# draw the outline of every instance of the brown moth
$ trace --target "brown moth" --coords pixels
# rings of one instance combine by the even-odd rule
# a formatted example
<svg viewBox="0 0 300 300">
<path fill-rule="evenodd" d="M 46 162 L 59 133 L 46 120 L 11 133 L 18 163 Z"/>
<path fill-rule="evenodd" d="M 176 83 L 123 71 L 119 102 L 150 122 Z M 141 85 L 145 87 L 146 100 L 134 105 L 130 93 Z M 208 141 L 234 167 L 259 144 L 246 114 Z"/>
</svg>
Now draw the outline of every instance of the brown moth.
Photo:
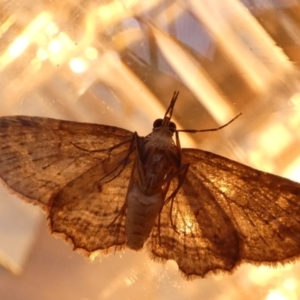
<svg viewBox="0 0 300 300">
<path fill-rule="evenodd" d="M 180 148 L 179 132 L 184 131 L 193 133 L 210 130 L 177 130 L 171 119 L 178 93 L 176 91 L 163 119 L 154 121 L 152 133 L 145 137 L 121 128 L 96 124 L 81 123 L 37 117 L 11 116 L 0 118 L 0 177 L 7 186 L 25 200 L 39 206 L 46 212 L 51 232 L 62 237 L 73 245 L 74 249 L 82 251 L 89 256 L 99 253 L 128 247 L 135 250 L 146 248 L 154 260 L 175 260 L 183 274 L 188 278 L 224 271 L 230 272 L 242 262 L 271 265 L 292 261 L 300 255 L 300 185 L 290 180 L 260 171 L 212 153 L 197 149 Z M 230 123 L 211 130 L 219 130 Z"/>
</svg>

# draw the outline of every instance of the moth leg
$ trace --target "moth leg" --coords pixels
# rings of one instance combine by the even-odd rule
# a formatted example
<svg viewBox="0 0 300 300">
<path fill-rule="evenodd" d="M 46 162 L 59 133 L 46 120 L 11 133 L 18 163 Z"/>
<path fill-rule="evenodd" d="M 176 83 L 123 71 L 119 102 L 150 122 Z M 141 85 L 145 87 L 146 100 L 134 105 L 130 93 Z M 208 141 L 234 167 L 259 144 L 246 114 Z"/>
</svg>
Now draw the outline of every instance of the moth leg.
<svg viewBox="0 0 300 300">
<path fill-rule="evenodd" d="M 184 181 L 189 168 L 189 164 L 184 164 L 186 165 L 180 165 L 180 166 L 179 170 L 178 170 L 172 174 L 172 178 L 168 179 L 171 181 L 175 176 L 178 176 L 178 183 L 176 188 L 172 193 L 165 201 L 164 205 L 165 205 L 170 201 L 171 201 L 170 210 L 169 215 L 170 213 L 170 219 L 173 230 L 179 234 L 175 226 L 174 225 L 172 217 L 172 212 L 174 200 L 175 197 L 178 192 Z M 178 130 L 175 133 L 175 142 L 177 150 L 177 156 L 179 159 L 180 164 L 181 164 L 181 160 L 182 154 Z"/>
<path fill-rule="evenodd" d="M 128 155 L 126 157 L 111 173 L 114 172 L 123 162 L 123 168 L 118 172 L 116 176 L 115 176 L 111 179 L 108 182 L 112 180 L 118 176 L 122 171 L 125 167 L 128 161 L 128 159 L 132 152 L 137 149 L 137 140 L 138 136 L 136 132 L 134 132 L 131 142 Z M 127 208 L 127 194 L 126 196 L 125 201 L 121 209 L 117 215 L 108 225 L 109 226 L 116 222 L 118 218 L 124 214 Z M 127 192 L 128 194 L 128 192 L 133 181 L 134 172 L 135 168 L 135 163 L 134 163 L 131 174 L 131 177 L 129 182 L 129 186 Z M 104 177 L 101 179 L 102 180 Z"/>
<path fill-rule="evenodd" d="M 180 167 L 174 172 L 170 174 L 165 178 L 163 183 L 166 182 L 170 182 L 173 178 L 178 177 L 178 184 L 176 188 L 169 197 L 165 200 L 164 205 L 166 205 L 169 201 L 175 197 L 184 181 L 185 178 L 189 168 L 189 164 L 186 164 L 182 165 L 181 162 L 181 148 L 179 136 L 178 132 L 176 130 L 176 141 L 177 155 Z M 165 192 L 165 196 L 167 194 L 168 188 L 167 188 Z"/>
<path fill-rule="evenodd" d="M 113 150 L 129 142 L 133 143 L 132 142 L 133 138 L 131 138 L 127 140 L 113 146 L 105 149 L 95 149 L 93 150 L 87 149 L 77 145 L 76 144 L 71 142 L 70 144 L 77 148 L 78 149 L 86 152 L 93 153 L 102 152 L 106 152 L 110 153 L 107 155 L 110 155 Z"/>
<path fill-rule="evenodd" d="M 113 174 L 111 178 L 107 178 L 109 179 L 103 183 L 107 183 L 113 180 L 121 174 L 128 162 L 130 156 L 133 152 L 135 150 L 134 141 L 134 137 L 136 134 L 135 132 L 132 139 L 131 138 L 130 146 L 128 150 L 128 152 L 124 159 L 113 169 L 104 175 L 99 181 L 99 185 L 101 186 L 102 181 L 109 176 L 109 175 Z M 119 171 L 115 174 L 112 173 L 114 173 L 117 169 Z M 118 145 L 120 145 L 119 143 Z"/>
<path fill-rule="evenodd" d="M 169 197 L 165 200 L 164 205 L 166 205 L 169 201 L 175 197 L 184 181 L 185 178 L 189 168 L 189 164 L 184 164 L 186 165 L 183 165 L 175 172 L 167 176 L 168 177 L 164 180 L 168 182 L 169 182 L 176 177 L 178 178 L 178 183 L 176 188 Z M 167 191 L 166 192 L 167 194 Z"/>
<path fill-rule="evenodd" d="M 143 186 L 144 184 L 145 179 L 145 175 L 144 168 L 146 169 L 147 167 L 146 165 L 143 169 L 142 162 L 142 156 L 141 154 L 142 152 L 139 140 L 139 136 L 136 134 L 134 137 L 134 141 L 136 149 L 136 153 L 135 168 L 133 168 L 137 170 L 138 174 L 136 174 L 136 178 L 137 178 L 140 185 Z"/>
<path fill-rule="evenodd" d="M 177 151 L 177 156 L 179 159 L 179 160 L 181 164 L 181 159 L 182 155 L 181 146 L 179 136 L 179 134 L 177 130 L 175 133 L 175 143 Z"/>
<path fill-rule="evenodd" d="M 165 205 L 170 201 L 171 201 L 170 210 L 169 214 L 170 216 L 171 225 L 174 231 L 178 234 L 180 234 L 179 233 L 176 228 L 173 221 L 172 216 L 173 205 L 175 197 L 184 181 L 189 168 L 189 164 L 185 164 L 180 167 L 180 169 L 170 175 L 165 190 L 165 194 L 166 194 L 169 188 L 170 183 L 173 178 L 178 177 L 178 183 L 176 188 L 172 193 L 164 202 L 164 204 L 161 209 L 162 210 Z M 158 225 L 158 229 L 159 243 L 160 245 L 160 221 L 161 211 L 159 214 Z"/>
</svg>

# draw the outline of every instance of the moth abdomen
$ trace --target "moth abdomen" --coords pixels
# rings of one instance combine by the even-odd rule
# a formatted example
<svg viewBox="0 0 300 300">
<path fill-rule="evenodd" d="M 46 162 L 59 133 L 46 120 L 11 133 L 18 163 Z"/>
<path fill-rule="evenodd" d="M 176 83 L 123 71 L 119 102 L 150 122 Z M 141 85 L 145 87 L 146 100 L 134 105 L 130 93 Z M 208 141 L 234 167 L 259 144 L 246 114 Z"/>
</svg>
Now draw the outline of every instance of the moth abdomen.
<svg viewBox="0 0 300 300">
<path fill-rule="evenodd" d="M 161 210 L 163 203 L 163 196 L 161 191 L 152 195 L 147 195 L 142 192 L 137 182 L 135 182 L 131 187 L 127 195 L 127 211 L 125 228 L 125 232 L 127 239 L 127 246 L 132 249 L 137 250 L 142 248 L 145 242 L 148 238 L 155 223 L 156 219 L 158 215 Z"/>
</svg>

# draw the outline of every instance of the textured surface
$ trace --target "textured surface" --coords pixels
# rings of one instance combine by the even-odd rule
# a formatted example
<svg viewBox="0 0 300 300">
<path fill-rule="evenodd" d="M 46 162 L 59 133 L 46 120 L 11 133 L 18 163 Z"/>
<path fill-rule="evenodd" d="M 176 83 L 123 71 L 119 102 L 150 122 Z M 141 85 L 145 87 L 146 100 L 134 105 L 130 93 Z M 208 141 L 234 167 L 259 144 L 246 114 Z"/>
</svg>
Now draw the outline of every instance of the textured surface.
<svg viewBox="0 0 300 300">
<path fill-rule="evenodd" d="M 161 213 L 158 217 L 146 246 L 154 258 L 175 260 L 183 273 L 189 277 L 194 275 L 203 276 L 209 272 L 230 271 L 242 261 L 258 263 L 274 263 L 292 260 L 300 254 L 300 185 L 287 179 L 256 170 L 215 154 L 195 149 L 182 149 L 182 164 L 191 164 L 178 193 L 166 202 Z M 32 117 L 2 117 L 0 121 L 0 176 L 10 189 L 16 192 L 26 200 L 43 208 L 47 214 L 51 231 L 61 235 L 77 249 L 82 249 L 88 256 L 99 250 L 106 252 L 110 249 L 119 249 L 126 245 L 125 226 L 126 210 L 124 208 L 128 185 L 132 172 L 135 151 L 131 151 L 133 132 L 109 126 L 71 122 Z M 166 200 L 176 188 L 181 177 L 174 176 L 164 184 L 170 184 Z"/>
</svg>

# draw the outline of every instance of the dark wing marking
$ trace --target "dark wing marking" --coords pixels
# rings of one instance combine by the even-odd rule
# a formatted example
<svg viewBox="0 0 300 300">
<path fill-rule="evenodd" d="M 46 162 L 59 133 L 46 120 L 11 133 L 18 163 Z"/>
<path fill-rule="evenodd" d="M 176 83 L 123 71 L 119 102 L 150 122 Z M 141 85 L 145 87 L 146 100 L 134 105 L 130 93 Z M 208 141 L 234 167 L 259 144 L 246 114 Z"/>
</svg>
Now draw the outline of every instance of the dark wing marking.
<svg viewBox="0 0 300 300">
<path fill-rule="evenodd" d="M 20 116 L 0 117 L 0 176 L 10 189 L 17 192 L 24 197 L 27 201 L 40 206 L 46 210 L 50 200 L 67 184 L 71 182 L 90 169 L 97 165 L 101 167 L 101 163 L 106 161 L 110 157 L 129 149 L 133 133 L 124 129 L 114 127 L 95 124 L 82 123 L 65 121 L 45 118 Z M 120 143 L 122 144 L 110 151 L 108 149 Z"/>
<path fill-rule="evenodd" d="M 196 275 L 205 276 L 207 272 L 230 271 L 243 260 L 259 264 L 269 264 L 293 260 L 300 254 L 300 184 L 281 177 L 256 170 L 231 160 L 212 153 L 194 149 L 182 149 L 182 163 L 190 163 L 189 170 L 180 190 L 173 202 L 172 214 L 170 211 L 171 201 L 162 210 L 160 229 L 157 222 L 148 245 L 153 255 L 163 259 L 172 259 L 177 262 L 182 272 L 188 276 Z M 170 191 L 176 187 L 176 180 L 171 186 Z M 171 217 L 175 228 L 171 228 Z"/>
</svg>

